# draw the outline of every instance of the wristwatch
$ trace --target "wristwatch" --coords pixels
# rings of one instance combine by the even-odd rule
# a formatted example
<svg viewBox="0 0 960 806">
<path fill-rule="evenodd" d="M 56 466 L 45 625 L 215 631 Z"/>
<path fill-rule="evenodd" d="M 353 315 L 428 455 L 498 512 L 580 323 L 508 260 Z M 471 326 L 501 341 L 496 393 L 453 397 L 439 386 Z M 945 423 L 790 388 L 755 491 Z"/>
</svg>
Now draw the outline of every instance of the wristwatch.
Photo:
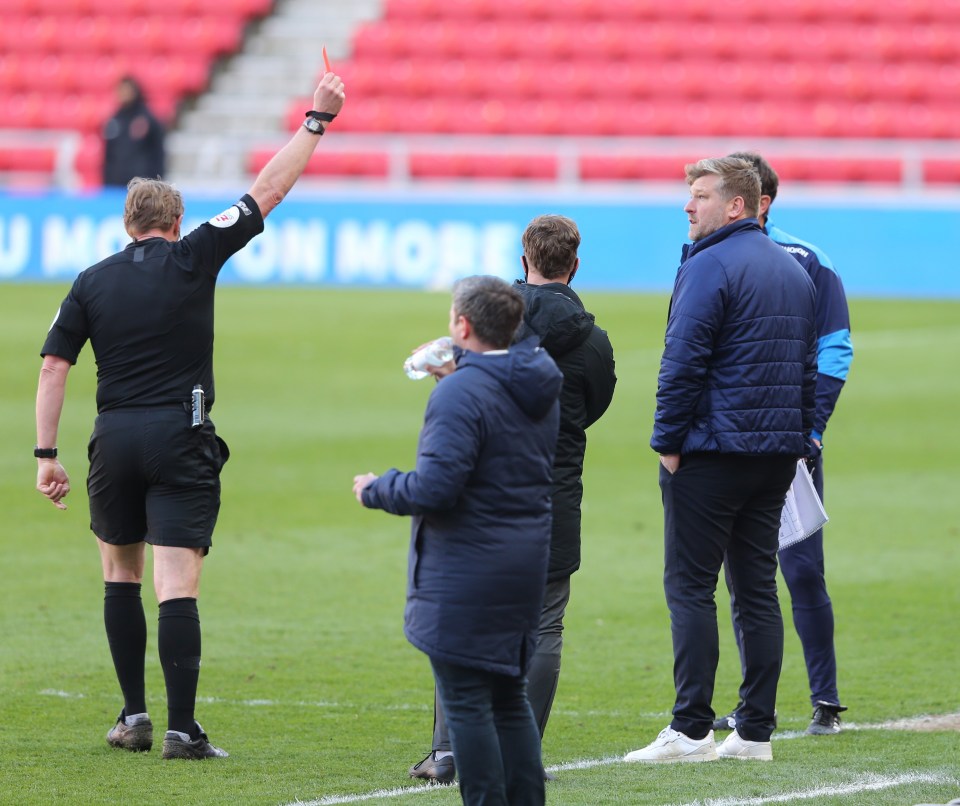
<svg viewBox="0 0 960 806">
<path fill-rule="evenodd" d="M 312 133 L 321 136 L 324 134 L 325 128 L 322 122 L 312 117 L 308 117 L 304 120 L 303 127 Z"/>
<path fill-rule="evenodd" d="M 306 129 L 312 133 L 322 136 L 325 132 L 325 128 L 321 122 L 330 122 L 337 116 L 331 113 L 321 112 L 314 110 L 310 110 L 305 113 L 305 119 L 303 125 Z"/>
<path fill-rule="evenodd" d="M 34 456 L 37 458 L 52 459 L 58 457 L 58 451 L 56 447 L 50 448 L 41 448 L 35 445 L 34 452 Z"/>
</svg>

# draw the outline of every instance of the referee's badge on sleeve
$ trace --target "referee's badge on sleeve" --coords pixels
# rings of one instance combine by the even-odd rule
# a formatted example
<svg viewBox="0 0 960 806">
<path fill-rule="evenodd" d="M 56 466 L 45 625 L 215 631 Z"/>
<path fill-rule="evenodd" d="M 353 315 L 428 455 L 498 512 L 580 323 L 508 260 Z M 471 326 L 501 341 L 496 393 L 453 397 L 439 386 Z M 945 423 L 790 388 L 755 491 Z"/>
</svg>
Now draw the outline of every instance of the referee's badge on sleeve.
<svg viewBox="0 0 960 806">
<path fill-rule="evenodd" d="M 232 226 L 239 220 L 240 210 L 235 206 L 231 206 L 225 211 L 210 219 L 209 223 L 214 226 L 220 228 L 226 228 Z"/>
</svg>

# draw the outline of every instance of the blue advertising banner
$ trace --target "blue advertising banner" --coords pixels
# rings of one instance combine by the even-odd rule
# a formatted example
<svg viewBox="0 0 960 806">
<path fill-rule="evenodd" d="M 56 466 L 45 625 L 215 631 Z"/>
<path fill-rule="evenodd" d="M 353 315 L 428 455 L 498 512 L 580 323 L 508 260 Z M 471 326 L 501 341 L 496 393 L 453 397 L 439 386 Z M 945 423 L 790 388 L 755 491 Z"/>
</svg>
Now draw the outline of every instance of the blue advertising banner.
<svg viewBox="0 0 960 806">
<path fill-rule="evenodd" d="M 509 279 L 522 276 L 520 235 L 531 218 L 545 212 L 565 214 L 578 222 L 583 239 L 577 287 L 592 290 L 670 291 L 687 230 L 685 185 L 679 184 L 674 195 L 542 195 L 464 191 L 456 195 L 390 192 L 365 194 L 348 192 L 310 194 L 296 190 L 268 217 L 265 232 L 227 263 L 220 278 L 225 283 L 445 288 L 458 277 L 485 272 Z M 808 197 L 777 201 L 771 216 L 778 226 L 821 247 L 834 260 L 850 296 L 960 297 L 960 276 L 942 248 L 960 233 L 960 196 L 929 199 Z M 89 195 L 0 193 L 0 281 L 64 281 L 128 243 L 122 224 L 123 191 L 107 191 Z M 186 197 L 185 232 L 221 212 L 235 200 L 228 197 Z"/>
</svg>

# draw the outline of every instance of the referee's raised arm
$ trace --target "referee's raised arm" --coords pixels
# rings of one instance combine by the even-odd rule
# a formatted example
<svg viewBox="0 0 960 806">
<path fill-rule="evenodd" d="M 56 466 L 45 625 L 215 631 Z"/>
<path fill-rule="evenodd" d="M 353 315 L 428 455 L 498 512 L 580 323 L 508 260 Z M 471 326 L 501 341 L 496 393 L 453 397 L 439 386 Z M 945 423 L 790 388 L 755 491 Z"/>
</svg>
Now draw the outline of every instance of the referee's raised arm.
<svg viewBox="0 0 960 806">
<path fill-rule="evenodd" d="M 303 125 L 299 127 L 292 138 L 263 168 L 249 191 L 249 195 L 255 200 L 264 218 L 281 202 L 305 169 L 320 138 L 329 124 L 342 108 L 345 99 L 344 84 L 341 78 L 333 72 L 326 72 L 315 90 L 312 109 L 307 112 Z"/>
</svg>

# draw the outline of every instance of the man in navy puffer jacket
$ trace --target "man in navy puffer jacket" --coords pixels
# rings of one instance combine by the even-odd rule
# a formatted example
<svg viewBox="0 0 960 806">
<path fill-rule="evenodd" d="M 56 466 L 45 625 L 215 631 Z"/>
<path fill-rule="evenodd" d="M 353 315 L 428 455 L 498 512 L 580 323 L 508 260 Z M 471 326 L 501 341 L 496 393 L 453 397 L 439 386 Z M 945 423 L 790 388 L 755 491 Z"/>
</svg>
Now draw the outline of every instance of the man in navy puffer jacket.
<svg viewBox="0 0 960 806">
<path fill-rule="evenodd" d="M 660 479 L 665 517 L 665 591 L 672 624 L 676 697 L 672 721 L 649 746 L 628 754 L 625 760 L 650 762 L 705 761 L 721 757 L 772 760 L 770 740 L 783 651 L 783 624 L 776 589 L 777 554 L 780 514 L 800 456 L 805 456 L 814 417 L 817 349 L 814 285 L 801 265 L 763 233 L 757 221 L 761 189 L 758 171 L 746 159 L 728 158 L 703 160 L 687 167 L 689 238 L 673 291 L 658 382 L 656 415 L 651 445 L 660 455 Z M 745 666 L 736 728 L 719 747 L 714 743 L 712 700 L 719 648 L 715 590 L 725 554 L 741 612 Z"/>
<path fill-rule="evenodd" d="M 511 345 L 524 311 L 520 293 L 497 277 L 468 277 L 455 285 L 449 330 L 457 348 L 456 370 L 439 380 L 428 401 L 413 472 L 388 471 L 379 477 L 369 473 L 354 478 L 354 493 L 363 505 L 400 515 L 413 515 L 404 631 L 409 641 L 429 656 L 451 738 L 463 803 L 496 806 L 538 806 L 545 803 L 539 732 L 525 692 L 525 673 L 535 651 L 549 557 L 551 530 L 551 480 L 559 423 L 559 397 L 563 376 L 536 337 Z"/>
</svg>

